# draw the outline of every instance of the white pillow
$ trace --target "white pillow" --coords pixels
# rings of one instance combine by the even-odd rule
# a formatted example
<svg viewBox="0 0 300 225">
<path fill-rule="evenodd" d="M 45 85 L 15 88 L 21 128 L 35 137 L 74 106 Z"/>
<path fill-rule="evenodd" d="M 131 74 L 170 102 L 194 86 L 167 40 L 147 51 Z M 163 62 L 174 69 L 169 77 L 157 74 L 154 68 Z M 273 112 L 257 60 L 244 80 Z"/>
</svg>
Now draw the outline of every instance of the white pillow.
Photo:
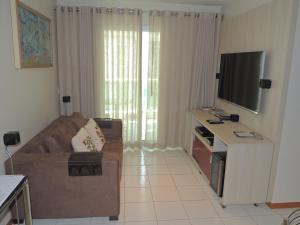
<svg viewBox="0 0 300 225">
<path fill-rule="evenodd" d="M 84 126 L 84 127 L 87 131 L 96 147 L 98 151 L 101 151 L 106 141 L 104 136 L 100 128 L 97 123 L 96 123 L 94 119 L 89 119 L 88 123 Z"/>
<path fill-rule="evenodd" d="M 97 149 L 95 145 L 92 140 L 91 136 L 88 133 L 84 128 L 81 128 L 77 133 L 72 139 L 71 142 L 75 152 L 88 152 L 97 151 Z"/>
</svg>

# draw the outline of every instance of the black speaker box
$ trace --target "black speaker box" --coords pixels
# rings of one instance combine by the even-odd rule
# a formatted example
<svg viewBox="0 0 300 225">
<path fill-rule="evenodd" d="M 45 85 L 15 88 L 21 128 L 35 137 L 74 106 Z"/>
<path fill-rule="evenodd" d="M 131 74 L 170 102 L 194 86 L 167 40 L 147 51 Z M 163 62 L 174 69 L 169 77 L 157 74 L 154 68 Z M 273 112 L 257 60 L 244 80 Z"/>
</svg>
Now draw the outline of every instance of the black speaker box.
<svg viewBox="0 0 300 225">
<path fill-rule="evenodd" d="M 3 136 L 4 145 L 7 146 L 16 145 L 20 143 L 20 135 L 18 131 L 13 131 L 11 132 L 5 133 Z"/>
<path fill-rule="evenodd" d="M 69 96 L 63 96 L 62 99 L 64 103 L 69 103 L 71 101 L 71 97 Z"/>
<path fill-rule="evenodd" d="M 260 79 L 260 87 L 264 89 L 270 89 L 271 87 L 272 81 L 267 79 Z"/>
<path fill-rule="evenodd" d="M 239 122 L 239 115 L 237 114 L 231 114 L 230 116 L 230 120 L 233 122 Z"/>
</svg>

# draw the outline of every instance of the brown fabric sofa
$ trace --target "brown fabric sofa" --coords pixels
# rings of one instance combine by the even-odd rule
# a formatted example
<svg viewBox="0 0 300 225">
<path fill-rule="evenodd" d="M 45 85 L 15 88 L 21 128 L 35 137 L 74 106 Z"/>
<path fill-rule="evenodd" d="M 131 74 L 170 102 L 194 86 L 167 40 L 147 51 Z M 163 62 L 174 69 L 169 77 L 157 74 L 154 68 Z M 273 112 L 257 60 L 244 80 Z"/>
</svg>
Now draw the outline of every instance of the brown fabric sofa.
<svg viewBox="0 0 300 225">
<path fill-rule="evenodd" d="M 106 139 L 106 143 L 103 148 L 102 161 L 102 175 L 98 176 L 69 176 L 68 171 L 68 160 L 73 151 L 71 143 L 72 138 L 80 128 L 86 124 L 87 120 L 82 117 L 80 113 L 74 113 L 71 117 L 62 116 L 55 120 L 13 155 L 14 170 L 16 174 L 23 174 L 29 176 L 29 183 L 31 200 L 32 218 L 65 218 L 88 217 L 96 217 L 109 216 L 116 219 L 120 211 L 120 180 L 122 172 L 122 159 L 123 153 L 122 130 L 122 124 L 121 120 L 113 120 L 111 128 L 101 128 Z M 8 159 L 5 163 L 7 173 L 11 175 L 11 167 Z M 96 122 L 101 125 L 101 119 Z"/>
</svg>

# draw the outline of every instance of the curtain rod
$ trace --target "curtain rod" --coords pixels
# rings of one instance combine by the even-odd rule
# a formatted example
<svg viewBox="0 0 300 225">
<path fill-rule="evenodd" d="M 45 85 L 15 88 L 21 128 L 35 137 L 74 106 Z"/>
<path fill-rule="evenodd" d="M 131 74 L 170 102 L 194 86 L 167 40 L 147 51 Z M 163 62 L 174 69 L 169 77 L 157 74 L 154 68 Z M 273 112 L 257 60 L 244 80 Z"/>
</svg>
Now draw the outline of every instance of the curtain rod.
<svg viewBox="0 0 300 225">
<path fill-rule="evenodd" d="M 90 7 L 88 8 L 95 9 L 106 9 L 110 11 L 114 10 L 112 9 L 121 10 L 125 10 L 125 9 L 129 11 L 137 11 L 135 10 L 139 11 L 146 12 L 140 9 L 130 8 L 117 8 L 101 7 Z M 57 6 L 61 8 L 67 8 L 65 9 L 73 8 L 71 9 L 75 8 L 78 13 L 80 11 L 80 7 L 64 6 Z M 55 12 L 57 9 L 57 7 L 55 7 L 54 10 Z"/>
<path fill-rule="evenodd" d="M 159 10 L 150 10 L 134 9 L 128 9 L 131 11 L 137 10 L 141 10 L 142 13 L 149 13 L 155 11 L 161 11 Z M 217 19 L 220 15 L 221 17 L 222 22 L 224 18 L 224 15 L 220 13 L 214 13 L 216 14 L 215 16 Z M 209 12 L 195 12 L 183 11 L 181 12 L 194 13 L 211 13 Z M 78 12 L 80 11 L 80 7 L 73 7 L 76 8 L 77 13 Z M 60 7 L 64 7 L 68 8 L 68 6 L 58 6 Z M 103 8 L 112 9 L 114 8 L 112 8 L 102 7 Z M 56 9 L 58 8 L 54 8 L 54 11 L 58 10 Z M 169 10 L 175 12 L 180 12 L 178 11 L 177 11 Z M 164 11 L 169 11 L 167 10 L 161 10 Z M 98 8 L 102 8 L 100 7 L 96 7 Z"/>
</svg>

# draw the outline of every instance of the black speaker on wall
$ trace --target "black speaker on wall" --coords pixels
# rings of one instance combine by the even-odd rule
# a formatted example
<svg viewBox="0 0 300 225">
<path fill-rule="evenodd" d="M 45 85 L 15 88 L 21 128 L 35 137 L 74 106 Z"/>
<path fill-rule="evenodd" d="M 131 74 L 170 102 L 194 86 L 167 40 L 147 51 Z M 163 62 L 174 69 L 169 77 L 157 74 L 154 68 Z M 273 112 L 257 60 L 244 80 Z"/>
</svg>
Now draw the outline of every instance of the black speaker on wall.
<svg viewBox="0 0 300 225">
<path fill-rule="evenodd" d="M 5 147 L 6 146 L 11 146 L 16 145 L 20 143 L 20 135 L 18 131 L 10 131 L 12 132 L 8 132 L 3 135 L 3 139 Z"/>
<path fill-rule="evenodd" d="M 260 79 L 260 87 L 264 89 L 270 89 L 272 84 L 272 81 L 268 79 Z"/>
<path fill-rule="evenodd" d="M 67 103 L 71 102 L 71 97 L 69 96 L 63 96 L 62 99 L 64 103 Z"/>
<path fill-rule="evenodd" d="M 221 78 L 221 74 L 220 73 L 216 73 L 216 79 L 220 80 L 219 79 Z"/>
<path fill-rule="evenodd" d="M 68 105 L 71 101 L 71 97 L 69 96 L 64 96 L 63 95 L 62 100 L 64 104 L 65 110 L 65 116 L 69 115 L 68 114 Z"/>
</svg>

